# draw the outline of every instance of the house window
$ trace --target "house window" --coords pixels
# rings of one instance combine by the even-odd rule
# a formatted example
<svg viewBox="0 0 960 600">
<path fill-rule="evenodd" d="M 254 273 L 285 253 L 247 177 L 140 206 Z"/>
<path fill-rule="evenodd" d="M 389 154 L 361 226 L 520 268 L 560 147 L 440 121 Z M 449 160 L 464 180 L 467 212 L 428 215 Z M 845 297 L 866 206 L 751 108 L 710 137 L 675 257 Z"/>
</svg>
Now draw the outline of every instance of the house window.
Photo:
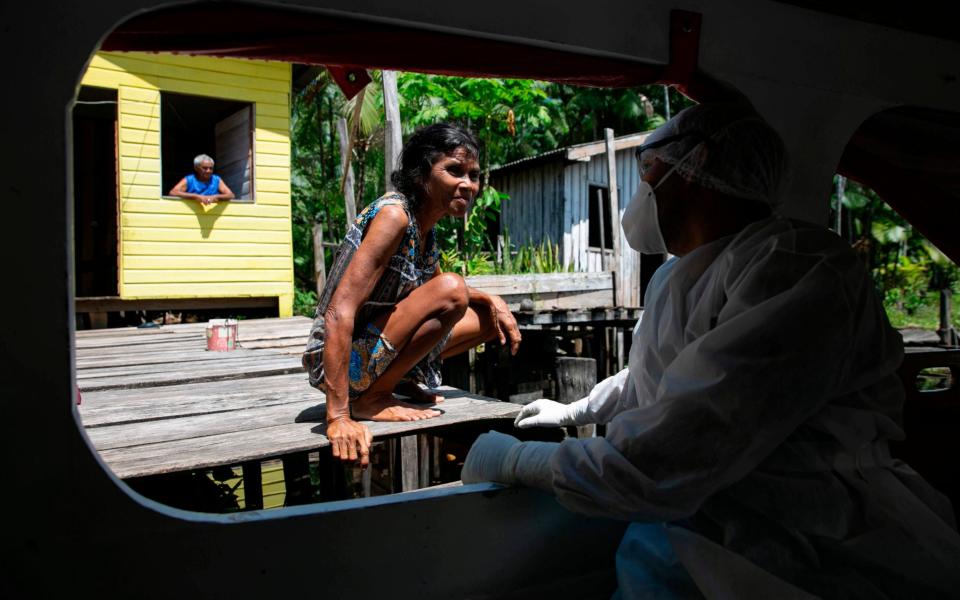
<svg viewBox="0 0 960 600">
<path fill-rule="evenodd" d="M 594 248 L 613 249 L 613 235 L 614 231 L 609 199 L 609 191 L 606 186 L 588 185 L 589 222 L 589 236 L 588 245 Z"/>
<path fill-rule="evenodd" d="M 165 92 L 161 96 L 161 131 L 162 193 L 165 194 L 186 175 L 193 173 L 193 159 L 200 154 L 207 154 L 215 159 L 215 174 L 219 175 L 235 195 L 237 200 L 253 201 L 253 105 L 249 103 Z"/>
</svg>

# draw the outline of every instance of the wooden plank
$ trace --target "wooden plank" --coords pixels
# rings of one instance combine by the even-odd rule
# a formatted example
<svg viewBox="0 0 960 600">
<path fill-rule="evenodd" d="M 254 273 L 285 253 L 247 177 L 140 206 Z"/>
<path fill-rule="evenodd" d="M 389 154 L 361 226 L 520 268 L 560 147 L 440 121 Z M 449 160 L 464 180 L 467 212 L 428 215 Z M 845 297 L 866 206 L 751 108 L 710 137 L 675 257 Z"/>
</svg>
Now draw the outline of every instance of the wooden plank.
<svg viewBox="0 0 960 600">
<path fill-rule="evenodd" d="M 153 353 L 133 353 L 127 352 L 119 354 L 94 354 L 77 358 L 75 362 L 78 373 L 94 369 L 108 369 L 141 365 L 150 365 L 155 369 L 159 365 L 171 368 L 178 368 L 177 363 L 193 364 L 211 361 L 222 361 L 225 353 L 209 351 L 204 348 L 191 348 L 187 350 L 178 349 L 174 350 L 165 350 Z M 255 350 L 243 347 L 228 352 L 233 357 L 244 355 L 262 359 L 263 357 L 280 355 L 278 351 L 272 348 L 259 348 Z M 307 342 L 304 338 L 303 345 Z"/>
<path fill-rule="evenodd" d="M 613 271 L 614 292 L 615 306 L 623 306 L 627 304 L 623 290 L 623 285 L 619 283 L 616 274 L 620 270 L 621 254 L 621 240 L 619 222 L 619 204 L 616 154 L 614 133 L 611 128 L 605 128 L 605 134 L 607 175 L 606 179 L 608 190 L 608 213 L 613 224 L 612 231 L 613 252 L 612 257 L 605 266 L 605 270 Z M 601 228 L 605 223 L 601 222 Z"/>
<path fill-rule="evenodd" d="M 242 411 L 252 408 L 307 402 L 324 402 L 323 394 L 308 385 L 305 374 L 287 374 L 246 379 L 236 385 L 226 386 L 221 382 L 205 382 L 146 388 L 133 391 L 126 389 L 112 389 L 85 393 L 79 410 L 84 427 L 95 427 L 182 417 L 196 415 Z"/>
<path fill-rule="evenodd" d="M 83 392 L 117 388 L 132 389 L 155 386 L 171 385 L 189 382 L 223 381 L 270 375 L 302 372 L 301 360 L 296 357 L 280 357 L 258 362 L 247 367 L 244 371 L 238 372 L 236 365 L 218 365 L 193 373 L 172 372 L 158 373 L 142 373 L 119 376 L 110 376 L 83 378 L 78 377 L 78 385 Z"/>
<path fill-rule="evenodd" d="M 293 423 L 159 443 L 104 450 L 100 456 L 118 477 L 124 478 L 235 464 L 302 451 L 311 451 L 328 446 L 324 422 Z M 444 414 L 429 420 L 389 423 L 366 422 L 377 439 L 405 434 L 422 433 L 454 424 L 490 419 L 513 419 L 519 411 L 518 406 L 472 395 L 445 387 L 442 391 L 447 400 L 439 408 Z M 143 427 L 150 423 L 140 423 L 126 427 Z"/>
<path fill-rule="evenodd" d="M 558 292 L 597 290 L 607 290 L 612 289 L 612 280 L 609 273 L 547 273 L 543 274 L 477 276 L 466 277 L 466 283 L 470 286 L 491 293 L 511 295 Z"/>
<path fill-rule="evenodd" d="M 290 246 L 292 254 L 291 235 L 290 230 L 233 230 L 214 227 L 207 231 L 202 231 L 198 225 L 191 228 L 170 228 L 151 225 L 145 225 L 141 227 L 131 226 L 122 228 L 122 241 L 181 242 L 197 242 L 212 246 L 217 243 L 224 242 L 238 243 L 239 242 L 283 244 Z"/>
<path fill-rule="evenodd" d="M 607 144 L 605 140 L 572 146 L 566 150 L 566 159 L 570 161 L 580 161 L 606 152 Z M 620 137 L 614 139 L 614 146 L 615 150 L 621 150 L 635 147 L 641 145 L 650 134 L 652 132 L 644 132 Z"/>
<path fill-rule="evenodd" d="M 123 283 L 130 284 L 206 283 L 263 282 L 292 282 L 293 278 L 292 269 L 246 269 L 232 270 L 210 269 L 172 269 L 168 270 L 154 269 L 140 269 L 124 268 Z"/>
<path fill-rule="evenodd" d="M 123 258 L 125 267 L 132 270 L 183 270 L 187 269 L 196 270 L 253 270 L 255 271 L 288 269 L 292 263 L 291 258 L 287 256 L 272 257 L 256 256 L 243 256 L 239 257 L 229 256 L 144 256 L 128 255 Z"/>
<path fill-rule="evenodd" d="M 211 57 L 179 56 L 180 61 L 167 60 L 175 55 L 156 55 L 144 53 L 98 53 L 91 61 L 91 66 L 110 71 L 138 73 L 143 75 L 176 77 L 188 81 L 211 82 L 272 91 L 280 91 L 289 90 L 289 76 L 284 76 L 281 71 L 260 69 L 261 65 L 249 60 L 248 64 L 227 62 L 232 59 L 215 59 Z"/>
<path fill-rule="evenodd" d="M 237 216 L 212 212 L 190 215 L 158 214 L 143 215 L 139 214 L 122 214 L 121 219 L 121 227 L 143 227 L 197 230 L 201 229 L 275 231 L 290 232 L 290 220 L 280 217 L 246 216 Z M 222 211 L 226 208 L 229 204 L 224 204 Z"/>
<path fill-rule="evenodd" d="M 172 281 L 168 283 L 124 283 L 123 292 L 124 296 L 133 299 L 142 298 L 146 299 L 167 298 L 222 297 L 236 296 L 241 297 L 255 297 L 292 295 L 293 289 L 291 278 L 288 274 L 284 281 L 234 282 L 190 282 Z"/>
<path fill-rule="evenodd" d="M 569 324 L 604 324 L 624 326 L 631 326 L 636 323 L 642 313 L 642 309 L 617 307 L 615 308 L 601 308 L 577 310 L 563 310 L 532 313 L 520 313 L 516 315 L 518 323 L 522 325 L 547 326 Z"/>
<path fill-rule="evenodd" d="M 261 365 L 270 364 L 280 361 L 285 365 L 289 362 L 290 358 L 271 351 L 248 353 L 238 353 L 231 352 L 209 352 L 213 357 L 208 360 L 189 360 L 193 356 L 187 355 L 185 360 L 168 369 L 158 368 L 157 363 L 111 366 L 96 366 L 86 368 L 77 372 L 78 385 L 90 380 L 112 378 L 125 379 L 132 375 L 143 375 L 149 377 L 157 375 L 161 372 L 175 371 L 189 381 L 198 373 L 206 372 L 212 369 L 223 369 L 232 368 L 242 372 L 244 369 L 255 368 Z"/>
<path fill-rule="evenodd" d="M 419 463 L 417 435 L 405 435 L 400 438 L 401 485 L 400 491 L 410 491 L 415 489 L 419 489 Z"/>
<path fill-rule="evenodd" d="M 211 256 L 247 256 L 270 257 L 291 257 L 289 244 L 265 243 L 227 243 L 211 244 L 201 243 L 156 241 L 152 242 L 140 242 L 128 241 L 124 243 L 124 256 L 194 256 L 198 255 Z"/>
<path fill-rule="evenodd" d="M 295 423 L 298 415 L 317 405 L 315 397 L 309 401 L 269 405 L 228 412 L 196 415 L 88 427 L 86 433 L 98 451 L 115 450 L 169 442 L 188 440 L 241 431 L 252 431 L 264 428 Z"/>
</svg>

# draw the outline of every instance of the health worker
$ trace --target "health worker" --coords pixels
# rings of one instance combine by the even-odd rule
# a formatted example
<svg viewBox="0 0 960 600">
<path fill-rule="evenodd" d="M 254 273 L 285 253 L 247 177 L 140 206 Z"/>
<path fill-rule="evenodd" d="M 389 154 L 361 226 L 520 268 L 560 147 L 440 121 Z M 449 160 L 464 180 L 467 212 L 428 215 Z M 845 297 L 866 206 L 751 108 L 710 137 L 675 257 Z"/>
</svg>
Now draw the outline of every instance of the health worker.
<svg viewBox="0 0 960 600">
<path fill-rule="evenodd" d="M 904 394 L 896 372 L 903 355 L 903 340 L 889 323 L 868 271 L 849 245 L 826 228 L 776 214 L 777 189 L 784 160 L 784 147 L 777 133 L 745 102 L 696 105 L 683 111 L 652 133 L 637 152 L 642 183 L 623 213 L 622 226 L 629 245 L 640 252 L 673 254 L 655 273 L 645 295 L 643 316 L 635 329 L 627 368 L 597 385 L 587 397 L 566 406 L 543 398 L 525 407 L 516 420 L 518 428 L 606 423 L 606 436 L 553 443 L 527 442 L 494 431 L 479 437 L 467 457 L 461 480 L 516 483 L 546 490 L 573 512 L 630 521 L 616 556 L 619 598 L 953 598 L 960 588 L 960 543 L 950 502 L 907 465 L 891 457 L 888 442 L 904 438 L 901 415 Z"/>
</svg>

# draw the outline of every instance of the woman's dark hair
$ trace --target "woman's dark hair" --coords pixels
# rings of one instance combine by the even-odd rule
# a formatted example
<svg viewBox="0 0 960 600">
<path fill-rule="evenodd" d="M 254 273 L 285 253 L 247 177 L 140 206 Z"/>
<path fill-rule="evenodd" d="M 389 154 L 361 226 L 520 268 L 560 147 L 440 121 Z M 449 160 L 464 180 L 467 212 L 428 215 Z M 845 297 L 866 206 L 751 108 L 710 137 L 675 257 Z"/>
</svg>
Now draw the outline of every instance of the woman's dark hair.
<svg viewBox="0 0 960 600">
<path fill-rule="evenodd" d="M 420 201 L 423 182 L 427 179 L 433 165 L 440 159 L 451 154 L 458 148 L 462 147 L 475 158 L 479 158 L 479 143 L 473 134 L 467 129 L 448 123 L 439 123 L 423 127 L 414 132 L 403 147 L 399 159 L 399 168 L 391 174 L 391 180 L 396 190 L 406 196 L 411 206 L 415 208 Z"/>
</svg>

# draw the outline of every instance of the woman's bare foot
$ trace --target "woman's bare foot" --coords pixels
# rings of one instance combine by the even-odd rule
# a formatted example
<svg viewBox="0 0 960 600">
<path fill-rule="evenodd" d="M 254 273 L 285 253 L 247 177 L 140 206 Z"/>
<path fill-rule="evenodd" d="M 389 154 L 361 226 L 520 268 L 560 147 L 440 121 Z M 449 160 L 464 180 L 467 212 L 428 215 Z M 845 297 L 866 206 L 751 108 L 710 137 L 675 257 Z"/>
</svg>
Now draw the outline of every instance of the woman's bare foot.
<svg viewBox="0 0 960 600">
<path fill-rule="evenodd" d="M 415 381 L 406 380 L 399 383 L 395 388 L 395 392 L 408 398 L 409 403 L 419 405 L 431 405 L 443 402 L 444 399 L 442 395 L 433 393 L 422 388 Z"/>
<path fill-rule="evenodd" d="M 424 409 L 409 403 L 396 399 L 391 392 L 371 392 L 367 391 L 351 403 L 352 416 L 356 419 L 365 419 L 375 421 L 411 421 L 429 419 L 440 415 L 440 411 L 429 409 Z"/>
</svg>

